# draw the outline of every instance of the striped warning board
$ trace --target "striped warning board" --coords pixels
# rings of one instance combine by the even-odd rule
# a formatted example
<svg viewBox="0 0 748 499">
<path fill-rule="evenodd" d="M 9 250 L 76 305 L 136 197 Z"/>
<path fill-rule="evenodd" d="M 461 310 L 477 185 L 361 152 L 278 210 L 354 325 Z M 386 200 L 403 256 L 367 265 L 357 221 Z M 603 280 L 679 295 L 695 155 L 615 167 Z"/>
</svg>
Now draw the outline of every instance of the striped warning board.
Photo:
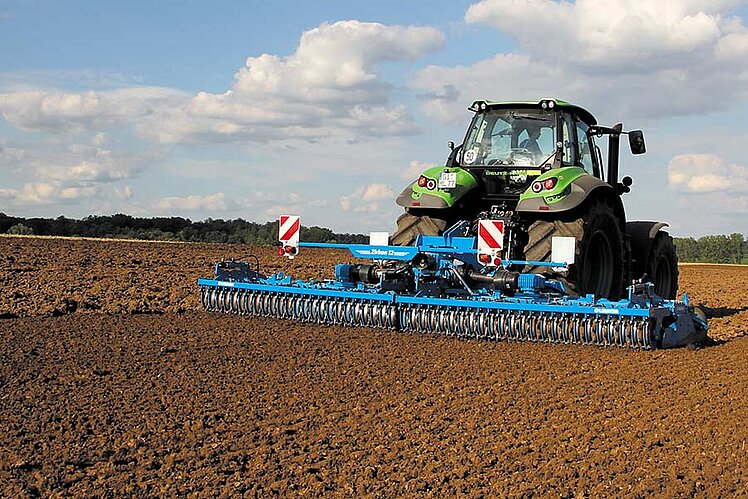
<svg viewBox="0 0 748 499">
<path fill-rule="evenodd" d="M 279 230 L 279 241 L 285 245 L 294 246 L 298 246 L 299 241 L 300 223 L 300 216 L 291 216 L 283 215 L 280 217 Z"/>
<path fill-rule="evenodd" d="M 490 266 L 497 266 L 496 259 L 501 259 L 503 247 L 505 225 L 503 220 L 480 220 L 478 228 L 478 260 L 485 265 Z"/>
</svg>

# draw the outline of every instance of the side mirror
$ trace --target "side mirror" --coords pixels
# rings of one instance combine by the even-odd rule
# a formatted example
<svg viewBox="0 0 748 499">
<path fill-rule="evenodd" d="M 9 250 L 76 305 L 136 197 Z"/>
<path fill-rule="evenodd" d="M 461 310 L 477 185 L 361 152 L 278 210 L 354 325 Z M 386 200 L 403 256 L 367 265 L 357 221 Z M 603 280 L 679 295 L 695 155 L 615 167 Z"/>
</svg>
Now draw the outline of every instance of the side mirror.
<svg viewBox="0 0 748 499">
<path fill-rule="evenodd" d="M 637 155 L 642 154 L 646 152 L 646 146 L 643 132 L 640 130 L 629 131 L 628 133 L 630 149 L 633 155 Z"/>
<path fill-rule="evenodd" d="M 461 160 L 461 154 L 462 145 L 457 145 L 451 140 L 447 143 L 450 150 L 450 153 L 447 160 L 446 166 L 451 167 L 458 167 Z"/>
</svg>

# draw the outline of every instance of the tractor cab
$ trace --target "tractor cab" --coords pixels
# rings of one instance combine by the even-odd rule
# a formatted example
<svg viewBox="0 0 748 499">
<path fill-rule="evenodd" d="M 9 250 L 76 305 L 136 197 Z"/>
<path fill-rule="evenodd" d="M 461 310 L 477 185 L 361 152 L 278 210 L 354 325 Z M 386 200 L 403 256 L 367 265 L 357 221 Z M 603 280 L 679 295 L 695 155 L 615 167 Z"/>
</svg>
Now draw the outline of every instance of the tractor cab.
<svg viewBox="0 0 748 499">
<path fill-rule="evenodd" d="M 596 124 L 594 117 L 584 109 L 556 99 L 544 99 L 539 102 L 511 103 L 475 101 L 469 109 L 475 112 L 462 145 L 453 149 L 448 165 L 458 166 L 472 173 L 478 183 L 485 202 L 497 203 L 516 202 L 535 179 L 548 170 L 564 166 L 580 166 L 589 174 L 600 178 L 600 159 L 599 150 L 588 133 L 589 127 Z"/>
</svg>

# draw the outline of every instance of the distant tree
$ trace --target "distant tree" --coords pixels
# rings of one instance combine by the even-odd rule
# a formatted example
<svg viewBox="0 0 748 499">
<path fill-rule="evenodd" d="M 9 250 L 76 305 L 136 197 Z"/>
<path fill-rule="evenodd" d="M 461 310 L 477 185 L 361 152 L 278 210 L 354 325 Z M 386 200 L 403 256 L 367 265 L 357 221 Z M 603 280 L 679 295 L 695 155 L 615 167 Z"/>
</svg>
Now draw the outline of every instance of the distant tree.
<svg viewBox="0 0 748 499">
<path fill-rule="evenodd" d="M 745 244 L 744 238 L 742 234 L 738 233 L 733 233 L 728 236 L 727 241 L 730 258 L 730 263 L 740 263 L 743 257 L 743 248 Z"/>
<path fill-rule="evenodd" d="M 721 263 L 731 263 L 730 247 L 728 238 L 724 235 L 711 235 L 702 237 L 698 240 L 699 248 L 699 259 L 704 262 Z"/>
<path fill-rule="evenodd" d="M 19 224 L 14 225 L 8 229 L 8 234 L 17 235 L 33 235 L 34 233 L 33 229 L 23 224 L 19 223 Z"/>
<path fill-rule="evenodd" d="M 688 237 L 690 238 L 675 238 L 674 241 L 679 262 L 695 262 L 699 259 L 698 244 L 694 238 Z"/>
</svg>

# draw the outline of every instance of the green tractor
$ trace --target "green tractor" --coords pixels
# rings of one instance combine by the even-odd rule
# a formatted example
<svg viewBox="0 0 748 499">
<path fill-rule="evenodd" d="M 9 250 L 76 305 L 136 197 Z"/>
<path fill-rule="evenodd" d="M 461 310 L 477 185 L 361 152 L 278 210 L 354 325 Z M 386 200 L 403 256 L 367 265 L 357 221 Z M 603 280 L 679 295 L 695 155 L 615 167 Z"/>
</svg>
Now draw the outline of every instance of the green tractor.
<svg viewBox="0 0 748 499">
<path fill-rule="evenodd" d="M 564 278 L 572 291 L 580 295 L 592 294 L 614 300 L 619 299 L 634 280 L 653 281 L 658 296 L 672 300 L 676 295 L 678 276 L 677 258 L 671 236 L 662 230 L 668 224 L 657 222 L 627 222 L 621 195 L 630 191 L 631 177 L 618 178 L 620 135 L 627 134 L 632 154 L 643 154 L 647 150 L 641 130 L 624 131 L 621 123 L 608 128 L 599 125 L 591 113 L 580 107 L 558 99 L 543 99 L 538 102 L 504 102 L 476 101 L 468 108 L 475 113 L 462 144 L 456 146 L 451 142 L 447 165 L 429 168 L 399 195 L 396 202 L 406 210 L 397 220 L 397 231 L 390 237 L 393 245 L 412 245 L 418 235 L 439 235 L 458 221 L 472 221 L 474 232 L 479 219 L 502 219 L 505 226 L 503 259 L 537 262 L 526 266 L 521 271 L 547 274 L 556 271 L 539 263 L 550 261 L 553 236 L 573 237 L 575 241 L 575 259 Z M 596 140 L 608 135 L 607 169 Z"/>
</svg>

